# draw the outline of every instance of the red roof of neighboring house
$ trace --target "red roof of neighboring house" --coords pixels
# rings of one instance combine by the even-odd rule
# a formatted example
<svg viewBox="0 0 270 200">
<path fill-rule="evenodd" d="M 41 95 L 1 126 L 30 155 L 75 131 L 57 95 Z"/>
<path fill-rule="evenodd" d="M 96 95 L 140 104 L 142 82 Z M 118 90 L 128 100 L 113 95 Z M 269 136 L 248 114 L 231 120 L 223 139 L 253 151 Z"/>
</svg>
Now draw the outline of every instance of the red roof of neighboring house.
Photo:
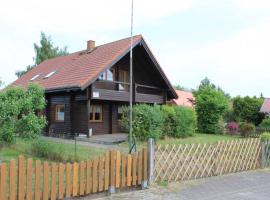
<svg viewBox="0 0 270 200">
<path fill-rule="evenodd" d="M 262 106 L 261 107 L 260 112 L 265 113 L 270 113 L 270 98 L 265 98 Z"/>
<path fill-rule="evenodd" d="M 99 75 L 112 66 L 117 62 L 125 55 L 130 52 L 130 38 L 126 38 L 120 40 L 98 46 L 91 50 L 85 50 L 77 52 L 64 56 L 57 57 L 52 59 L 46 60 L 21 77 L 11 84 L 13 86 L 20 86 L 25 88 L 29 83 L 31 79 L 39 74 L 41 75 L 31 82 L 37 83 L 44 87 L 45 91 L 51 91 L 67 89 L 79 89 L 83 90 L 96 80 L 99 76 Z M 133 48 L 139 44 L 142 44 L 149 54 L 154 63 L 170 89 L 171 94 L 175 97 L 177 96 L 172 86 L 169 81 L 152 54 L 144 40 L 142 35 L 137 35 L 133 37 Z M 57 72 L 48 78 L 44 78 L 45 76 L 53 71 Z"/>
<path fill-rule="evenodd" d="M 189 107 L 193 107 L 194 105 L 195 98 L 194 97 L 192 93 L 192 92 L 177 90 L 175 90 L 178 96 L 178 98 L 177 99 L 173 99 L 173 102 L 177 105 L 179 105 Z"/>
</svg>

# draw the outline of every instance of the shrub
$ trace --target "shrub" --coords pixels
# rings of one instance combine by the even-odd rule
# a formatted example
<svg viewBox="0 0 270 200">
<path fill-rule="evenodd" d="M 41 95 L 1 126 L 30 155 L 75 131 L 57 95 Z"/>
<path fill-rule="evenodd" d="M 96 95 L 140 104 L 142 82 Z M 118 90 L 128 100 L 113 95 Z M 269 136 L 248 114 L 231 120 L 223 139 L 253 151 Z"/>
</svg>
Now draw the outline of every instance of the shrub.
<svg viewBox="0 0 270 200">
<path fill-rule="evenodd" d="M 228 133 L 233 134 L 234 134 L 238 133 L 239 129 L 239 127 L 237 123 L 233 121 L 231 122 L 229 122 L 226 127 L 228 132 Z"/>
<path fill-rule="evenodd" d="M 162 136 L 175 136 L 176 132 L 176 126 L 177 122 L 176 118 L 176 114 L 175 110 L 173 106 L 172 106 L 165 105 L 161 107 L 163 120 L 162 132 Z"/>
<path fill-rule="evenodd" d="M 35 113 L 45 107 L 45 103 L 44 92 L 42 88 L 38 85 L 30 84 L 26 90 L 18 87 L 11 87 L 6 89 L 0 93 L 0 139 L 6 143 L 14 143 L 16 135 L 20 136 L 24 138 L 31 139 L 38 137 L 43 127 L 45 126 L 46 122 L 45 118 L 41 116 L 37 116 Z"/>
<path fill-rule="evenodd" d="M 260 135 L 262 136 L 260 136 L 262 141 L 270 141 L 270 132 L 265 132 Z"/>
<path fill-rule="evenodd" d="M 159 106 L 155 105 L 155 106 L 143 104 L 139 104 L 134 106 L 133 111 L 133 132 L 138 140 L 145 140 L 150 137 L 158 139 L 162 136 L 179 137 L 183 137 L 192 136 L 195 131 L 196 125 L 196 114 L 194 110 L 189 108 L 178 106 L 169 106 L 165 105 L 163 106 Z M 127 130 L 129 129 L 129 108 L 125 107 L 123 110 L 123 116 L 121 120 L 121 124 L 124 129 Z"/>
<path fill-rule="evenodd" d="M 252 97 L 246 96 L 247 97 L 242 97 L 238 96 L 233 99 L 233 111 L 235 118 L 239 121 L 245 121 L 250 122 L 256 125 L 259 125 L 263 119 L 264 118 L 264 114 L 259 112 L 261 107 L 263 103 L 263 98 Z"/>
<path fill-rule="evenodd" d="M 196 99 L 195 108 L 197 114 L 198 120 L 198 129 L 199 131 L 204 133 L 219 134 L 222 132 L 220 128 L 221 120 L 225 113 L 228 108 L 228 104 L 229 104 L 228 98 L 224 93 L 223 91 L 217 88 L 210 86 L 204 86 L 199 89 L 195 94 Z"/>
<path fill-rule="evenodd" d="M 261 122 L 259 126 L 262 128 L 270 128 L 270 118 L 267 118 L 265 119 Z"/>
<path fill-rule="evenodd" d="M 133 132 L 136 138 L 143 141 L 146 140 L 151 137 L 158 139 L 161 137 L 161 130 L 163 122 L 162 120 L 163 120 L 161 111 L 160 106 L 156 105 L 152 106 L 144 104 L 138 104 L 133 107 Z M 122 127 L 127 130 L 129 129 L 129 108 L 127 107 L 123 109 L 123 113 L 122 117 L 121 122 Z"/>
<path fill-rule="evenodd" d="M 175 123 L 174 128 L 175 126 L 175 131 L 173 135 L 171 136 L 178 137 L 184 137 L 191 136 L 194 134 L 196 126 L 196 114 L 194 110 L 190 108 L 179 106 L 174 106 L 175 116 Z"/>
<path fill-rule="evenodd" d="M 245 122 L 243 122 L 239 124 L 239 128 L 241 135 L 241 136 L 248 137 L 253 133 L 255 132 L 255 125 L 251 123 Z"/>
<path fill-rule="evenodd" d="M 60 144 L 55 144 L 55 145 L 47 141 L 41 139 L 37 139 L 32 143 L 31 152 L 33 155 L 39 157 L 48 159 L 54 161 L 65 161 L 65 155 L 63 146 Z"/>
</svg>

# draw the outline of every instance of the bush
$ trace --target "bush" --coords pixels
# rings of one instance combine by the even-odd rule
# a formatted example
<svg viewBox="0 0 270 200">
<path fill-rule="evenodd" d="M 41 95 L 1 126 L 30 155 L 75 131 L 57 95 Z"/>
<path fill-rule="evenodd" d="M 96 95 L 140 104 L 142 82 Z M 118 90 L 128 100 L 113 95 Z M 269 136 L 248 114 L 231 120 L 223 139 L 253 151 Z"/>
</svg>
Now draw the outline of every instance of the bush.
<svg viewBox="0 0 270 200">
<path fill-rule="evenodd" d="M 194 110 L 190 108 L 179 106 L 174 106 L 175 114 L 176 112 L 175 125 L 175 131 L 173 135 L 171 135 L 178 138 L 180 137 L 184 137 L 191 136 L 194 134 L 196 126 L 196 114 Z M 168 133 L 166 132 L 165 132 L 166 134 Z"/>
<path fill-rule="evenodd" d="M 237 123 L 233 121 L 231 122 L 229 122 L 226 127 L 228 132 L 228 133 L 233 134 L 234 134 L 238 133 L 239 129 L 239 127 Z"/>
<path fill-rule="evenodd" d="M 144 141 L 151 137 L 157 139 L 161 138 L 161 132 L 163 121 L 162 115 L 161 111 L 160 106 L 156 105 L 152 106 L 144 104 L 138 104 L 133 107 L 133 133 L 137 139 Z M 121 122 L 122 127 L 126 130 L 129 130 L 129 109 L 130 108 L 126 107 L 123 109 L 123 113 L 122 117 Z"/>
<path fill-rule="evenodd" d="M 17 135 L 24 138 L 30 139 L 37 138 L 40 133 L 42 129 L 46 124 L 45 118 L 41 116 L 37 116 L 35 113 L 45 108 L 45 102 L 44 91 L 39 85 L 30 84 L 27 90 L 17 87 L 11 87 L 6 89 L 0 93 L 0 140 L 10 144 L 15 142 L 15 136 Z"/>
<path fill-rule="evenodd" d="M 150 137 L 158 139 L 162 136 L 179 137 L 183 137 L 192 136 L 195 131 L 196 125 L 196 115 L 195 111 L 189 108 L 178 106 L 169 106 L 165 105 L 163 106 L 159 106 L 155 105 L 155 106 L 143 104 L 133 106 L 133 132 L 137 139 L 141 140 L 145 140 Z M 121 124 L 124 129 L 128 132 L 129 126 L 129 108 L 125 107 L 123 110 L 123 116 L 121 120 Z"/>
<path fill-rule="evenodd" d="M 31 152 L 33 155 L 39 157 L 48 159 L 53 161 L 57 161 L 62 162 L 60 161 L 65 161 L 65 157 L 64 150 L 63 146 L 60 144 L 55 145 L 47 141 L 41 139 L 37 139 L 32 143 Z"/>
<path fill-rule="evenodd" d="M 246 96 L 247 97 L 242 97 L 238 96 L 233 99 L 233 111 L 235 118 L 239 121 L 246 121 L 252 123 L 256 125 L 259 125 L 263 119 L 264 118 L 264 114 L 259 112 L 261 107 L 263 103 L 263 98 L 252 97 Z"/>
<path fill-rule="evenodd" d="M 243 122 L 239 124 L 239 128 L 241 135 L 241 136 L 248 137 L 255 132 L 255 128 L 256 129 L 254 124 L 246 122 Z"/>
<path fill-rule="evenodd" d="M 215 134 L 218 134 L 223 133 L 221 126 L 223 120 L 222 119 L 228 107 L 229 102 L 227 97 L 222 90 L 219 89 L 211 86 L 204 86 L 199 89 L 195 94 L 196 100 L 195 109 L 197 114 L 198 120 L 198 128 L 199 132 Z"/>
<path fill-rule="evenodd" d="M 270 118 L 267 118 L 265 119 L 261 122 L 259 126 L 262 128 L 270 128 Z"/>
<path fill-rule="evenodd" d="M 265 132 L 260 135 L 262 136 L 260 136 L 262 141 L 270 141 L 270 132 Z"/>
</svg>

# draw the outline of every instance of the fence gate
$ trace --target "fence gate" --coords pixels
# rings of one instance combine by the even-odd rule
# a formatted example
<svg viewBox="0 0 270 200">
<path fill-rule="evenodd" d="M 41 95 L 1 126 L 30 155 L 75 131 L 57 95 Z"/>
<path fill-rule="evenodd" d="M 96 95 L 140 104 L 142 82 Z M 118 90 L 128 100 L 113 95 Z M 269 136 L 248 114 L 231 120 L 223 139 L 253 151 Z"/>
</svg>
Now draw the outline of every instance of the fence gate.
<svg viewBox="0 0 270 200">
<path fill-rule="evenodd" d="M 195 144 L 173 145 L 163 145 L 157 146 L 155 153 L 155 161 L 154 176 L 156 181 L 176 181 L 194 179 L 200 178 L 220 175 L 229 173 L 249 170 L 258 168 L 260 167 L 261 145 L 260 139 L 256 138 L 254 139 L 245 139 L 229 141 L 222 141 L 215 144 Z M 268 154 L 270 158 L 270 142 L 267 148 L 269 149 Z M 268 164 L 270 164 L 270 159 L 268 159 Z"/>
</svg>

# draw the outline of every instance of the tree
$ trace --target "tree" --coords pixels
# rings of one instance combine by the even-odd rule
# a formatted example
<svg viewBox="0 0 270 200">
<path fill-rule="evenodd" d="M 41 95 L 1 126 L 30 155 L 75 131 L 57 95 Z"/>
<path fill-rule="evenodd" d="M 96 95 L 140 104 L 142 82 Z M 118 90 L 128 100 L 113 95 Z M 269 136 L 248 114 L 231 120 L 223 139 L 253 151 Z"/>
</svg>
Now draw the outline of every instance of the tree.
<svg viewBox="0 0 270 200">
<path fill-rule="evenodd" d="M 261 107 L 263 103 L 263 99 L 262 97 L 258 98 L 256 96 L 252 97 L 246 96 L 247 97 L 242 97 L 238 96 L 233 99 L 233 114 L 235 118 L 238 122 L 244 121 L 254 123 L 252 124 L 258 125 L 261 123 L 264 117 L 264 115 L 263 114 L 259 112 Z"/>
<path fill-rule="evenodd" d="M 198 130 L 201 132 L 206 133 L 215 133 L 213 134 L 223 133 L 223 125 L 224 127 L 223 118 L 224 114 L 228 108 L 229 102 L 229 100 L 224 91 L 219 88 L 216 87 L 216 86 L 206 79 L 204 79 L 201 83 L 196 92 L 194 93 L 196 98 L 195 109 L 197 113 Z"/>
<path fill-rule="evenodd" d="M 30 84 L 27 90 L 17 87 L 11 87 L 6 89 L 0 93 L 0 141 L 4 141 L 6 143 L 14 143 L 15 139 L 15 136 L 17 136 L 28 139 L 36 138 L 40 133 L 42 129 L 46 123 L 45 117 L 37 114 L 45 108 L 45 102 L 44 91 L 39 85 Z"/>
<path fill-rule="evenodd" d="M 18 71 L 15 73 L 18 78 L 25 74 L 25 73 L 29 71 L 37 65 L 44 61 L 45 60 L 56 57 L 69 54 L 68 53 L 67 51 L 67 47 L 62 48 L 56 47 L 54 46 L 50 36 L 45 36 L 47 35 L 43 32 L 41 32 L 40 45 L 39 45 L 35 43 L 34 44 L 35 57 L 32 59 L 34 60 L 34 64 L 26 66 L 26 70 Z"/>
</svg>

